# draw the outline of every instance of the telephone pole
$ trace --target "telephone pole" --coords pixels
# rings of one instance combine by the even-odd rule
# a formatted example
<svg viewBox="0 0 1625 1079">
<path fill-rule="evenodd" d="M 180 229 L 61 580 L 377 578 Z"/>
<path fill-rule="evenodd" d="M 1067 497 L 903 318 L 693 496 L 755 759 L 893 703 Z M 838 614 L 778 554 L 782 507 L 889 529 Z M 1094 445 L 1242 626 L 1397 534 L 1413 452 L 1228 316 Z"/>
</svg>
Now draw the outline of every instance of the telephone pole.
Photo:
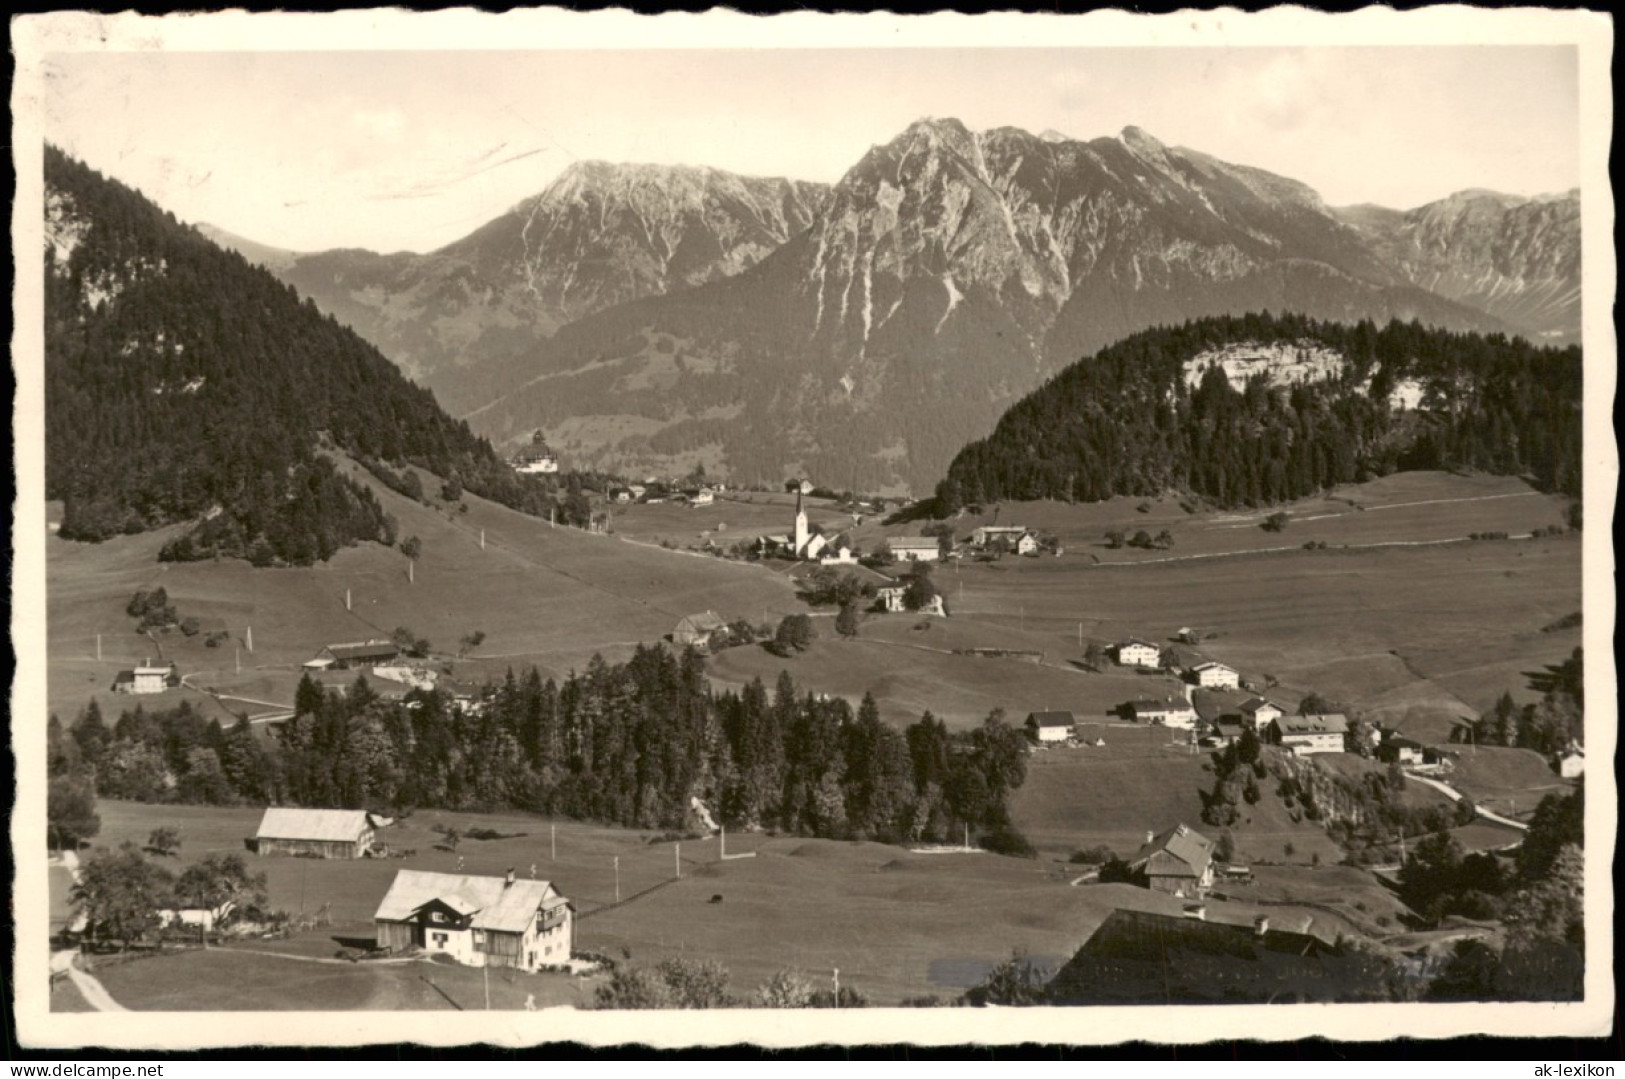
<svg viewBox="0 0 1625 1079">
<path fill-rule="evenodd" d="M 619 864 L 619 859 L 616 855 L 613 860 L 614 864 L 615 884 L 615 902 L 618 904 L 621 898 L 620 893 L 619 874 L 618 870 Z"/>
</svg>

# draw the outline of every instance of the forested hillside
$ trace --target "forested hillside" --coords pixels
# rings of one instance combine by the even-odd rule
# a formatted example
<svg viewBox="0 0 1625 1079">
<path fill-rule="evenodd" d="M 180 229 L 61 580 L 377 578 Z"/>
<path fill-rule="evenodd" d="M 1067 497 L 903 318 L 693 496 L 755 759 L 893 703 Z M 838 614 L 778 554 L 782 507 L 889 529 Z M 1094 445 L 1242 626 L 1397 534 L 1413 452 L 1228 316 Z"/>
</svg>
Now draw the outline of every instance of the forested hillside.
<svg viewBox="0 0 1625 1079">
<path fill-rule="evenodd" d="M 955 458 L 937 492 L 940 513 L 975 503 L 1008 499 L 1100 500 L 1113 496 L 1188 491 L 1224 507 L 1254 506 L 1298 498 L 1328 486 L 1409 469 L 1466 468 L 1524 476 L 1543 490 L 1579 496 L 1581 477 L 1583 367 L 1579 348 L 1540 348 L 1520 339 L 1429 329 L 1413 323 L 1343 325 L 1266 314 L 1204 319 L 1136 334 L 1071 366 L 1007 411 L 990 438 L 969 445 Z M 1264 350 L 1335 354 L 1341 361 L 1328 377 L 1275 379 L 1261 372 L 1238 389 L 1220 364 L 1192 365 L 1237 343 Z"/>
<path fill-rule="evenodd" d="M 181 557 L 254 556 L 256 562 L 311 563 L 356 540 L 389 540 L 389 524 L 372 494 L 339 474 L 320 449 L 332 446 L 369 462 L 414 463 L 514 508 L 545 513 L 552 499 L 543 482 L 519 478 L 498 459 L 488 444 L 442 412 L 430 393 L 411 384 L 377 351 L 260 268 L 220 248 L 140 195 L 49 146 L 45 156 L 45 332 L 47 496 L 65 502 L 62 536 L 89 541 L 193 519 L 203 524 L 178 550 Z"/>
</svg>

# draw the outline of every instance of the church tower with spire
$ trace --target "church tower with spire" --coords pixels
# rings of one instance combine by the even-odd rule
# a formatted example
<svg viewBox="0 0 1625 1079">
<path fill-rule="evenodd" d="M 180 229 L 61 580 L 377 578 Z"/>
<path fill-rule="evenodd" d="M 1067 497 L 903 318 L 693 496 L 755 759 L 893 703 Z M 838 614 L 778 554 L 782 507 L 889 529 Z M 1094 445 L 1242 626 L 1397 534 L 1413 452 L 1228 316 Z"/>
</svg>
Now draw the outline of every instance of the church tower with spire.
<svg viewBox="0 0 1625 1079">
<path fill-rule="evenodd" d="M 807 515 L 803 507 L 802 498 L 809 485 L 804 481 L 797 486 L 796 510 L 793 541 L 794 555 L 799 558 L 805 556 L 807 546 L 811 538 Z"/>
</svg>

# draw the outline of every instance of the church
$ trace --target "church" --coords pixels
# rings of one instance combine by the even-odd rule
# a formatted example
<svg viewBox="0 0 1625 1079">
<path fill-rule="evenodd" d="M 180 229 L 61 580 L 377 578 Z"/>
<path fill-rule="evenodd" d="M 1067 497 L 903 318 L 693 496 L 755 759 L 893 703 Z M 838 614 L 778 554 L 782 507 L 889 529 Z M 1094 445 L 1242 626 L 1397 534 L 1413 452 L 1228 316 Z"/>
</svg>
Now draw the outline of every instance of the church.
<svg viewBox="0 0 1625 1079">
<path fill-rule="evenodd" d="M 811 525 L 803 503 L 803 497 L 811 491 L 811 484 L 803 480 L 796 489 L 795 517 L 791 534 L 762 537 L 764 552 L 799 561 L 816 561 L 826 564 L 848 564 L 856 562 L 856 553 L 849 537 L 843 534 L 832 535 L 817 525 Z"/>
</svg>

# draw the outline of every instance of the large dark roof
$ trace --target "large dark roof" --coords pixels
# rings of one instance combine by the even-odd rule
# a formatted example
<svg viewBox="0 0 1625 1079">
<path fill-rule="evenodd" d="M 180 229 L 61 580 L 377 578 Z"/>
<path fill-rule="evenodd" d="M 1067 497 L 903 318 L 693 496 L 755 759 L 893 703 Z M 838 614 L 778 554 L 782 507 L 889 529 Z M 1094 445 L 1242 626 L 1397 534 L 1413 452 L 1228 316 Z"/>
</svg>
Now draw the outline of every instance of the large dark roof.
<svg viewBox="0 0 1625 1079">
<path fill-rule="evenodd" d="M 399 649 L 393 642 L 385 640 L 372 640 L 364 642 L 328 645 L 325 650 L 337 660 L 345 661 L 395 657 L 399 653 Z"/>
<path fill-rule="evenodd" d="M 1380 958 L 1344 950 L 1309 932 L 1257 927 L 1249 921 L 1215 921 L 1186 916 L 1119 909 L 1113 911 L 1048 985 L 1049 1004 L 1243 1003 L 1384 1000 L 1386 969 Z"/>
</svg>

